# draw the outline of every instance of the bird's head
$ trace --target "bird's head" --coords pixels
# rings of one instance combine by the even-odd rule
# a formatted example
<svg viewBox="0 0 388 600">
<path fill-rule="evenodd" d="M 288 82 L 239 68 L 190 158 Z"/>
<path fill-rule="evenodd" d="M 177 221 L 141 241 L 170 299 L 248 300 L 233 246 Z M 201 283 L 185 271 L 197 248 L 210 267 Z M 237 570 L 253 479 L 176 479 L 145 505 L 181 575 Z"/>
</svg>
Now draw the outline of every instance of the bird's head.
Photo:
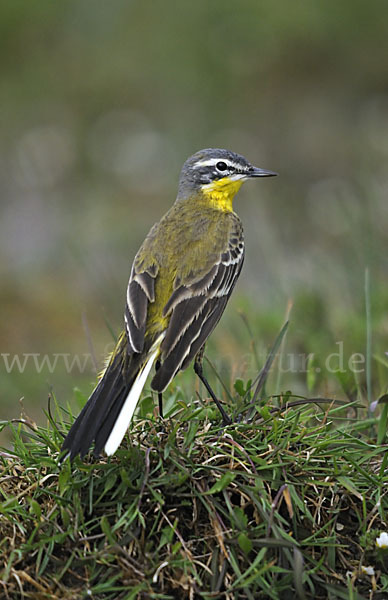
<svg viewBox="0 0 388 600">
<path fill-rule="evenodd" d="M 205 149 L 199 151 L 186 160 L 182 168 L 179 184 L 178 198 L 192 197 L 198 194 L 220 209 L 228 211 L 232 210 L 232 199 L 245 181 L 252 178 L 273 176 L 277 173 L 253 166 L 248 160 L 241 155 L 225 149 Z"/>
</svg>

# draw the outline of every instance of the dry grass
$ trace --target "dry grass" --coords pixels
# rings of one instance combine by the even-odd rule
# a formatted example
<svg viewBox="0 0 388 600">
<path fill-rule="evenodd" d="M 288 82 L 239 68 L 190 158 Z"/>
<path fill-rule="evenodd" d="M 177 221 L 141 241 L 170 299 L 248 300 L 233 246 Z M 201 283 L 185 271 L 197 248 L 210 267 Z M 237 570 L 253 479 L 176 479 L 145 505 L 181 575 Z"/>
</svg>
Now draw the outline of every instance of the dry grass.
<svg viewBox="0 0 388 600">
<path fill-rule="evenodd" d="M 387 528 L 387 449 L 375 442 L 377 419 L 366 419 L 365 411 L 353 403 L 337 405 L 330 401 L 311 402 L 286 396 L 257 403 L 250 423 L 244 422 L 253 409 L 249 398 L 235 397 L 240 422 L 223 430 L 215 424 L 218 417 L 210 404 L 195 403 L 194 409 L 179 394 L 167 402 L 171 407 L 164 423 L 150 414 L 151 398 L 145 398 L 140 408 L 140 417 L 126 441 L 112 459 L 58 466 L 58 451 L 63 437 L 51 417 L 46 428 L 34 431 L 20 424 L 15 431 L 15 450 L 2 452 L 0 477 L 2 498 L 0 513 L 3 597 L 45 599 L 87 598 L 110 599 L 160 598 L 246 599 L 311 598 L 382 599 L 388 597 L 388 581 L 384 566 L 384 552 L 375 550 L 375 537 Z M 362 575 L 361 566 L 374 565 L 375 576 Z"/>
</svg>

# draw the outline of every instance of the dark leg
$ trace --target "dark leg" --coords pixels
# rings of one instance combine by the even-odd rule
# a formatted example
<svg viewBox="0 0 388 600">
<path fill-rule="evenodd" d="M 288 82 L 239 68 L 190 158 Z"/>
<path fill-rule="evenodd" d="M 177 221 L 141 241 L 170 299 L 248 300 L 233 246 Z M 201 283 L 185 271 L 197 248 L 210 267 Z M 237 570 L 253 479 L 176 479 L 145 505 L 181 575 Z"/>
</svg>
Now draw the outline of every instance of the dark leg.
<svg viewBox="0 0 388 600">
<path fill-rule="evenodd" d="M 222 416 L 223 424 L 226 425 L 231 424 L 231 420 L 224 410 L 220 402 L 213 391 L 204 375 L 203 370 L 203 363 L 204 345 L 197 354 L 195 358 L 194 365 L 194 370 L 197 375 L 206 388 L 209 394 L 216 404 Z"/>
<path fill-rule="evenodd" d="M 162 392 L 158 392 L 159 411 L 159 412 L 161 420 L 162 419 L 164 418 L 163 413 L 163 399 Z"/>
<path fill-rule="evenodd" d="M 162 392 L 158 392 L 158 393 L 159 413 L 161 418 L 163 419 L 163 399 Z M 155 369 L 156 371 L 161 367 L 160 362 L 158 359 L 155 363 Z"/>
</svg>

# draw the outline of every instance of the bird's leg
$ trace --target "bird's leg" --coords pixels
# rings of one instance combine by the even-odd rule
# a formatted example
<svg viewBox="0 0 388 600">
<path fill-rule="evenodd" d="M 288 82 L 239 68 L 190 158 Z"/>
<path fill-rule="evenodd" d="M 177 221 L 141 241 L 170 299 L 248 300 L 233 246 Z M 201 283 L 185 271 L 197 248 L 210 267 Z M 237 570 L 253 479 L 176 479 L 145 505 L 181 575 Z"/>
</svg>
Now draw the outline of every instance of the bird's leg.
<svg viewBox="0 0 388 600">
<path fill-rule="evenodd" d="M 162 392 L 158 392 L 158 396 L 159 410 L 160 418 L 164 419 L 163 414 L 163 399 Z M 156 371 L 160 368 L 161 364 L 159 360 L 158 359 L 155 363 L 155 371 Z"/>
<path fill-rule="evenodd" d="M 226 425 L 231 424 L 231 420 L 224 410 L 220 402 L 213 391 L 205 376 L 203 372 L 203 361 L 204 347 L 203 345 L 195 357 L 194 366 L 194 370 L 197 375 L 206 388 L 211 397 L 216 404 L 222 416 L 223 424 Z"/>
</svg>

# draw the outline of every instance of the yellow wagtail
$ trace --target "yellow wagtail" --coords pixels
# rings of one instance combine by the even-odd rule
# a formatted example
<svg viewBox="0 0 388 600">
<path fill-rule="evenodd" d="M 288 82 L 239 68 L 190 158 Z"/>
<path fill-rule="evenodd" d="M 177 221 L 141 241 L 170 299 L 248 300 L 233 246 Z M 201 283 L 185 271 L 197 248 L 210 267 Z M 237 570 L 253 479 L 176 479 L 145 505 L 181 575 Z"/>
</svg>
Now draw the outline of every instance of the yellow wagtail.
<svg viewBox="0 0 388 600">
<path fill-rule="evenodd" d="M 98 456 L 103 448 L 108 456 L 113 454 L 120 444 L 129 425 L 144 385 L 154 363 L 155 372 L 150 387 L 159 394 L 159 409 L 162 416 L 162 393 L 177 373 L 186 368 L 194 358 L 194 369 L 218 407 L 225 423 L 231 422 L 203 374 L 202 359 L 205 342 L 221 317 L 241 270 L 244 258 L 244 241 L 242 223 L 232 207 L 233 198 L 243 182 L 251 178 L 276 175 L 276 173 L 252 166 L 242 155 L 223 149 L 204 149 L 194 154 L 184 163 L 180 177 L 177 199 L 171 208 L 160 221 L 152 227 L 134 259 L 128 286 L 124 329 L 102 377 L 67 435 L 62 448 L 71 459 L 79 454 L 83 457 L 94 443 L 94 454 Z"/>
</svg>

